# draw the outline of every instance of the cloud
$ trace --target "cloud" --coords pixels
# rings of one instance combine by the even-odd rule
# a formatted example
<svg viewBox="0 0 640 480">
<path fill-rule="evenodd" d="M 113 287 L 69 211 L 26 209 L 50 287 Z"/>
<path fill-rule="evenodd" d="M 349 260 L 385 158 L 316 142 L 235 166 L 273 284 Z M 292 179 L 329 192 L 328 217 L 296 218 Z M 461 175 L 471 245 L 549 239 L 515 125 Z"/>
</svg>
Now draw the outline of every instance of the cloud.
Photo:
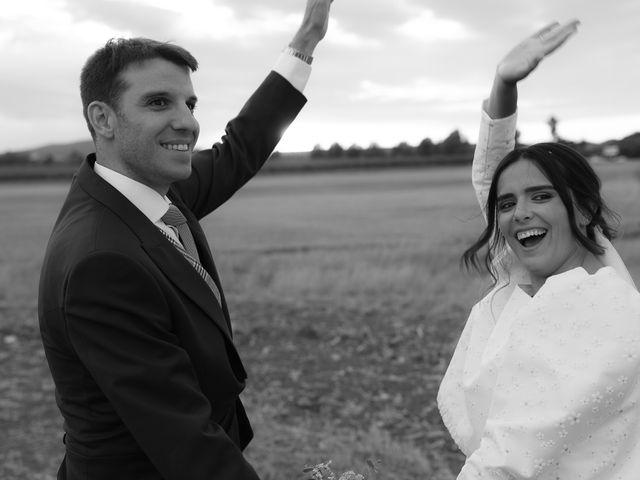
<svg viewBox="0 0 640 480">
<path fill-rule="evenodd" d="M 398 26 L 396 30 L 401 34 L 424 42 L 447 41 L 455 41 L 468 39 L 473 36 L 470 31 L 460 22 L 455 20 L 443 18 L 438 18 L 431 10 L 424 10 L 414 18 L 407 21 Z"/>
<path fill-rule="evenodd" d="M 332 19 L 325 40 L 328 45 L 336 45 L 355 49 L 367 47 L 376 47 L 381 45 L 381 40 L 376 39 L 352 32 L 345 29 L 339 20 Z"/>
<path fill-rule="evenodd" d="M 227 43 L 234 42 L 254 42 L 262 38 L 286 32 L 294 33 L 300 22 L 301 15 L 258 5 L 250 11 L 240 15 L 234 7 L 209 0 L 183 0 L 179 2 L 164 0 L 140 0 L 134 3 L 128 0 L 66 0 L 70 11 L 77 22 L 88 21 L 101 23 L 115 29 L 129 31 L 134 36 L 146 36 L 163 40 L 183 39 L 187 38 Z"/>
<path fill-rule="evenodd" d="M 16 2 L 4 9 L 0 21 L 0 29 L 2 33 L 0 40 L 3 52 L 8 49 L 13 51 L 22 50 L 26 52 L 39 52 L 44 46 L 52 49 L 58 45 L 58 40 L 67 41 L 72 37 L 79 37 L 84 33 L 75 28 L 73 16 L 68 10 L 67 5 L 59 2 L 52 2 L 48 3 L 41 0 L 30 0 L 26 2 Z"/>
<path fill-rule="evenodd" d="M 559 130 L 564 137 L 579 138 L 620 137 L 638 128 L 640 70 L 629 59 L 638 57 L 638 0 L 607 2 L 588 0 L 570 5 L 555 1 L 521 2 L 494 0 L 491 8 L 478 2 L 437 0 L 339 0 L 333 3 L 328 34 L 320 47 L 306 94 L 310 101 L 292 128 L 306 131 L 287 135 L 284 142 L 305 142 L 310 148 L 316 143 L 368 144 L 372 140 L 391 145 L 403 140 L 414 142 L 427 134 L 433 138 L 443 138 L 455 128 L 472 133 L 477 126 L 481 100 L 488 95 L 496 64 L 511 46 L 546 22 L 579 17 L 583 24 L 578 35 L 551 57 L 522 86 L 518 117 L 524 137 L 548 136 L 547 118 L 552 114 L 562 119 Z M 305 8 L 305 0 L 22 0 L 5 2 L 0 19 L 0 63 L 6 67 L 0 76 L 0 150 L 33 143 L 73 140 L 86 136 L 78 92 L 78 76 L 85 59 L 111 37 L 145 36 L 178 43 L 189 49 L 202 63 L 193 80 L 202 104 L 198 111 L 205 136 L 210 127 L 223 127 L 263 77 L 300 24 Z M 598 116 L 582 124 L 569 122 Z M 495 12 L 500 11 L 500 23 L 495 22 Z"/>
<path fill-rule="evenodd" d="M 265 37 L 278 35 L 290 32 L 292 36 L 299 24 L 301 17 L 292 13 L 287 13 L 277 9 L 257 6 L 250 15 L 240 16 L 232 7 L 216 5 L 204 0 L 191 0 L 192 10 L 197 12 L 197 15 L 183 16 L 179 21 L 180 31 L 189 36 L 202 39 L 207 39 L 220 42 L 236 42 L 240 41 L 255 42 Z"/>
<path fill-rule="evenodd" d="M 79 115 L 80 107 L 78 88 L 78 78 L 81 67 L 88 54 L 98 45 L 95 40 L 98 35 L 103 44 L 108 32 L 94 24 L 76 28 L 72 18 L 59 2 L 41 2 L 37 0 L 31 0 L 27 3 L 17 2 L 2 13 L 7 15 L 0 23 L 0 63 L 8 66 L 0 76 L 0 102 L 3 106 L 3 116 L 17 122 L 16 129 L 21 121 L 32 120 L 32 130 L 44 119 L 59 118 L 61 125 L 66 115 Z"/>
<path fill-rule="evenodd" d="M 125 0 L 66 0 L 68 13 L 76 23 L 90 22 L 104 25 L 116 31 L 127 32 L 128 36 L 150 36 L 155 33 L 172 31 L 175 25 L 175 16 L 171 9 Z"/>
<path fill-rule="evenodd" d="M 456 110 L 455 104 L 469 104 L 474 101 L 473 108 L 477 109 L 478 100 L 486 96 L 486 88 L 473 85 L 456 84 L 452 82 L 437 82 L 427 78 L 418 78 L 407 84 L 401 85 L 387 85 L 366 80 L 360 82 L 359 91 L 350 98 L 355 101 L 387 103 L 404 101 L 425 103 L 446 104 L 446 108 Z"/>
</svg>

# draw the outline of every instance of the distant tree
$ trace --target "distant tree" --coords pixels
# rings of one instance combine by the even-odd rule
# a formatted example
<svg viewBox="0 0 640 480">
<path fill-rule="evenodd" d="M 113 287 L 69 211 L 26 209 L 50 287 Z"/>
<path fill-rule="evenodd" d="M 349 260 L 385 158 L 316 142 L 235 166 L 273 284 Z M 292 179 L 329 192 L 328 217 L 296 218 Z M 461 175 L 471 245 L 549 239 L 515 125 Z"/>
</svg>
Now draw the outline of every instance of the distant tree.
<svg viewBox="0 0 640 480">
<path fill-rule="evenodd" d="M 420 142 L 416 148 L 416 152 L 421 156 L 427 156 L 432 155 L 435 151 L 435 146 L 430 138 L 425 138 Z"/>
<path fill-rule="evenodd" d="M 17 164 L 23 164 L 29 162 L 30 158 L 28 153 L 14 152 L 6 152 L 0 156 L 0 164 L 4 165 Z"/>
<path fill-rule="evenodd" d="M 362 156 L 363 148 L 355 144 L 354 144 L 347 148 L 345 152 L 347 157 L 352 158 L 354 158 Z"/>
<path fill-rule="evenodd" d="M 367 157 L 382 157 L 386 156 L 386 154 L 385 150 L 381 148 L 376 142 L 370 144 L 367 148 L 363 150 L 363 155 Z"/>
<path fill-rule="evenodd" d="M 340 144 L 336 142 L 331 145 L 327 151 L 328 156 L 334 158 L 342 157 L 344 153 L 344 149 L 343 148 Z"/>
<path fill-rule="evenodd" d="M 547 124 L 549 125 L 551 133 L 552 140 L 555 142 L 559 142 L 559 137 L 557 133 L 557 126 L 559 122 L 558 121 L 554 116 L 552 116 L 548 119 Z"/>
<path fill-rule="evenodd" d="M 376 143 L 374 142 L 362 151 L 362 155 L 366 157 L 385 157 L 387 154 L 386 150 Z"/>
<path fill-rule="evenodd" d="M 412 156 L 415 152 L 415 148 L 410 145 L 406 142 L 402 142 L 392 148 L 391 153 L 392 156 Z"/>
<path fill-rule="evenodd" d="M 446 155 L 455 154 L 459 154 L 468 153 L 472 150 L 473 146 L 470 144 L 463 138 L 458 130 L 454 130 L 451 134 L 440 143 L 437 148 L 438 152 Z"/>
<path fill-rule="evenodd" d="M 624 138 L 618 142 L 620 155 L 630 158 L 640 159 L 640 131 L 629 136 Z"/>
<path fill-rule="evenodd" d="M 310 153 L 311 158 L 321 158 L 326 156 L 327 152 L 318 144 L 316 144 Z"/>
</svg>

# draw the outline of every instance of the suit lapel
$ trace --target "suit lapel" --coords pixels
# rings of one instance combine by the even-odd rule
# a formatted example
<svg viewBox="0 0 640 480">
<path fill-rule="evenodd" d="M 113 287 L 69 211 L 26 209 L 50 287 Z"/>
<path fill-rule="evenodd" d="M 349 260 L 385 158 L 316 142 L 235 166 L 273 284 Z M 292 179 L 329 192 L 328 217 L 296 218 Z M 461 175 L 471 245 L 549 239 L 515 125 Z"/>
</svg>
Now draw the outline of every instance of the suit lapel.
<svg viewBox="0 0 640 480">
<path fill-rule="evenodd" d="M 211 318 L 227 338 L 231 341 L 231 334 L 225 314 L 207 285 L 196 271 L 183 256 L 163 235 L 156 226 L 152 224 L 146 216 L 113 187 L 93 172 L 92 165 L 94 160 L 91 155 L 89 160 L 83 164 L 76 175 L 76 179 L 84 190 L 91 196 L 114 212 L 134 233 L 139 239 L 143 249 L 177 289 L 192 300 L 203 312 Z"/>
<path fill-rule="evenodd" d="M 152 240 L 143 242 L 142 247 L 173 284 L 178 289 L 196 303 L 203 311 L 209 315 L 231 341 L 231 336 L 224 313 L 210 289 L 197 272 L 176 248 L 158 232 L 161 241 Z"/>
<path fill-rule="evenodd" d="M 187 223 L 191 231 L 199 253 L 201 265 L 205 268 L 215 283 L 221 296 L 222 304 L 221 306 L 225 314 L 225 319 L 227 323 L 227 328 L 232 336 L 232 330 L 226 305 L 226 302 L 222 288 L 221 283 L 206 236 L 198 220 L 195 216 L 176 195 L 170 193 L 170 199 L 181 211 L 187 220 Z"/>
</svg>

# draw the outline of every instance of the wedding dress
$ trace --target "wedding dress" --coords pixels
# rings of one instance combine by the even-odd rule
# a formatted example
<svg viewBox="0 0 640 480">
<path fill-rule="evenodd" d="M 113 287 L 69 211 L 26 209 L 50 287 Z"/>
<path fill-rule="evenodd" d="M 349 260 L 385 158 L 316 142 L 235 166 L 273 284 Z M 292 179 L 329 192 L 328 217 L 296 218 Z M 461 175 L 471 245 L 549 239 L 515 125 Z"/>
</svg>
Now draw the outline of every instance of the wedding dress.
<svg viewBox="0 0 640 480">
<path fill-rule="evenodd" d="M 592 275 L 580 267 L 550 277 L 532 298 L 518 285 L 526 280 L 526 273 L 507 249 L 500 262 L 505 267 L 492 291 L 473 307 L 438 393 L 438 404 L 443 420 L 454 440 L 467 458 L 457 480 L 487 479 L 638 480 L 640 474 L 640 296 L 624 264 L 610 242 L 600 234 L 597 240 L 606 250 L 600 259 L 605 266 Z M 479 201 L 483 207 L 494 170 L 499 160 L 514 147 L 516 115 L 493 121 L 483 112 L 481 131 L 473 166 L 473 183 Z"/>
</svg>

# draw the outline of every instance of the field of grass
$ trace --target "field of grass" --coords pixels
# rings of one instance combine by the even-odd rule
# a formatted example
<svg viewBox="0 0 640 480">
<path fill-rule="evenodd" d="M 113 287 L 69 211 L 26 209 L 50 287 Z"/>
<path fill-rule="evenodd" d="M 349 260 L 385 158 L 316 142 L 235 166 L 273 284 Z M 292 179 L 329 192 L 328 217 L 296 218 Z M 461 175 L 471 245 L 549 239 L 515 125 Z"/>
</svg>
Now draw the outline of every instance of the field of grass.
<svg viewBox="0 0 640 480">
<path fill-rule="evenodd" d="M 380 459 L 380 479 L 453 479 L 462 459 L 443 428 L 435 405 L 435 392 L 470 308 L 487 286 L 485 279 L 458 270 L 459 255 L 479 232 L 481 221 L 465 168 L 428 169 L 269 175 L 260 176 L 202 223 L 209 237 L 230 306 L 236 341 L 250 376 L 244 398 L 257 435 L 246 453 L 264 480 L 299 479 L 304 465 L 332 459 L 335 470 L 365 470 L 367 458 Z M 7 183 L 0 186 L 0 211 L 4 220 L 0 236 L 0 334 L 0 431 L 0 479 L 53 479 L 62 454 L 61 421 L 54 402 L 54 392 L 37 334 L 36 301 L 38 274 L 48 234 L 67 188 L 63 183 Z M 610 205 L 622 215 L 621 239 L 616 244 L 638 283 L 640 275 L 640 162 L 598 166 Z"/>
</svg>

